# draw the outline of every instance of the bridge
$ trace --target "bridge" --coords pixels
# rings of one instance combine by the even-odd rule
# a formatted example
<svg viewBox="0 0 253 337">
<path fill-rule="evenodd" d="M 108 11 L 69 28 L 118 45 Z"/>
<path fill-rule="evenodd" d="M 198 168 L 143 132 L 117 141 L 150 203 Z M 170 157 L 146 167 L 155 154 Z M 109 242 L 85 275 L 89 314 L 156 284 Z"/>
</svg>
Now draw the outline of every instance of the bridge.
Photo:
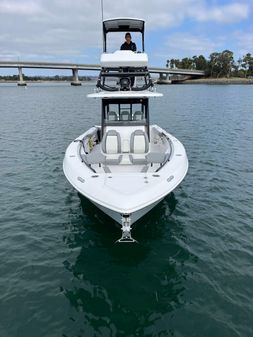
<svg viewBox="0 0 253 337">
<path fill-rule="evenodd" d="M 27 85 L 23 78 L 23 69 L 57 69 L 72 70 L 73 79 L 71 84 L 76 86 L 81 85 L 78 76 L 78 70 L 97 71 L 101 71 L 101 66 L 96 64 L 85 64 L 63 63 L 39 62 L 26 62 L 4 61 L 0 61 L 0 68 L 18 68 L 19 78 L 18 85 L 21 86 Z M 150 73 L 156 73 L 160 75 L 160 79 L 165 78 L 167 79 L 169 75 L 184 75 L 190 77 L 201 77 L 205 75 L 204 71 L 186 69 L 158 68 L 151 67 L 149 69 Z"/>
</svg>

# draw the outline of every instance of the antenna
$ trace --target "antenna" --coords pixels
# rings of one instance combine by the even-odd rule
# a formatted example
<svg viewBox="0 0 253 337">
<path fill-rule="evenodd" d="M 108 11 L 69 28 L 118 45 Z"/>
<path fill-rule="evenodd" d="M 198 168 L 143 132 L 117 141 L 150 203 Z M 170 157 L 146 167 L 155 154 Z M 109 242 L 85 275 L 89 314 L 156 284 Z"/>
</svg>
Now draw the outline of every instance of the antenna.
<svg viewBox="0 0 253 337">
<path fill-rule="evenodd" d="M 104 47 L 105 42 L 104 41 L 103 26 L 104 13 L 103 6 L 103 0 L 101 0 L 101 15 L 102 25 L 101 23 L 102 31 L 102 43 Z M 105 47 L 102 49 L 102 53 L 103 51 Z"/>
<path fill-rule="evenodd" d="M 102 23 L 103 21 L 103 0 L 101 0 L 101 13 Z"/>
</svg>

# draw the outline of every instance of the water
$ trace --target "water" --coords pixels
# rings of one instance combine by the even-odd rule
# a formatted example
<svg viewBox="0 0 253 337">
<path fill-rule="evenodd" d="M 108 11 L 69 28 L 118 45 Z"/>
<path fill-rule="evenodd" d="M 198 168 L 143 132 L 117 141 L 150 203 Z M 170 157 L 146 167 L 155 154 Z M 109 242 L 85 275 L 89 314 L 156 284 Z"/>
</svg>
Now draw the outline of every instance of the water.
<svg viewBox="0 0 253 337">
<path fill-rule="evenodd" d="M 73 88 L 66 84 L 58 85 L 35 84 L 25 88 L 5 84 L 0 86 L 0 256 L 0 337 L 77 337 L 146 336 L 205 337 L 210 336 L 247 337 L 253 335 L 253 245 L 252 236 L 253 228 L 252 209 L 253 187 L 253 116 L 252 112 L 253 98 L 251 86 L 210 86 L 200 85 L 165 86 L 157 88 L 165 94 L 164 98 L 152 101 L 152 122 L 157 123 L 180 139 L 186 147 L 190 166 L 188 174 L 182 184 L 152 211 L 137 223 L 133 236 L 139 241 L 139 245 L 114 245 L 114 241 L 119 238 L 120 233 L 111 220 L 75 191 L 66 180 L 62 171 L 62 162 L 65 150 L 69 143 L 92 125 L 99 123 L 99 101 L 86 99 L 86 94 L 93 91 L 91 84 Z"/>
</svg>

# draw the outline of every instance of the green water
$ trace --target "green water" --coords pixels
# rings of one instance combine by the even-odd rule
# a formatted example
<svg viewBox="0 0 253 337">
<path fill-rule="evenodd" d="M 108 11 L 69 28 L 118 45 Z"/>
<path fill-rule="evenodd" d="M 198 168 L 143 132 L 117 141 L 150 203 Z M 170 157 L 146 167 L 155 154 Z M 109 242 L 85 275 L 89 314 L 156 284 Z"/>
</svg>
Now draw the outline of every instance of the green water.
<svg viewBox="0 0 253 337">
<path fill-rule="evenodd" d="M 151 119 L 181 140 L 186 148 L 190 165 L 188 174 L 182 184 L 156 207 L 136 224 L 132 235 L 139 241 L 139 245 L 115 245 L 114 241 L 119 238 L 120 232 L 111 220 L 75 191 L 66 180 L 62 171 L 62 162 L 65 150 L 69 143 L 92 125 L 99 123 L 99 101 L 86 99 L 86 94 L 94 90 L 91 84 L 73 88 L 68 85 L 33 85 L 23 88 L 5 84 L 0 86 L 0 308 L 0 337 L 94 337 L 120 336 L 230 337 L 253 337 L 253 222 L 252 211 L 253 189 L 253 86 L 220 86 L 190 85 L 157 87 L 164 93 L 164 98 L 151 101 Z"/>
</svg>

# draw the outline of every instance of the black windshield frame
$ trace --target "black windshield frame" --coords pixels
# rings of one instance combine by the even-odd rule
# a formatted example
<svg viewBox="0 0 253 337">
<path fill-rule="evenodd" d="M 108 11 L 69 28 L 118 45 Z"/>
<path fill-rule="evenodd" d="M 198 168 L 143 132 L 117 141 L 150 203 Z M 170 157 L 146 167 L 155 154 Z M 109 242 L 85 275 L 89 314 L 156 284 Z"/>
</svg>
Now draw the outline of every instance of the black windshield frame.
<svg viewBox="0 0 253 337">
<path fill-rule="evenodd" d="M 104 130 L 106 126 L 145 126 L 147 131 L 148 137 L 149 139 L 149 102 L 148 98 L 141 98 L 123 99 L 113 98 L 111 99 L 102 99 L 101 118 L 102 134 L 104 134 Z M 119 115 L 121 111 L 129 109 L 130 114 L 131 118 L 130 120 L 119 120 L 119 119 L 111 121 L 108 120 L 108 114 L 111 105 L 118 106 L 117 114 Z M 141 110 L 144 118 L 140 120 L 134 120 L 133 118 L 134 106 L 138 106 L 142 105 L 141 106 Z M 128 106 L 127 108 L 124 106 Z"/>
</svg>

